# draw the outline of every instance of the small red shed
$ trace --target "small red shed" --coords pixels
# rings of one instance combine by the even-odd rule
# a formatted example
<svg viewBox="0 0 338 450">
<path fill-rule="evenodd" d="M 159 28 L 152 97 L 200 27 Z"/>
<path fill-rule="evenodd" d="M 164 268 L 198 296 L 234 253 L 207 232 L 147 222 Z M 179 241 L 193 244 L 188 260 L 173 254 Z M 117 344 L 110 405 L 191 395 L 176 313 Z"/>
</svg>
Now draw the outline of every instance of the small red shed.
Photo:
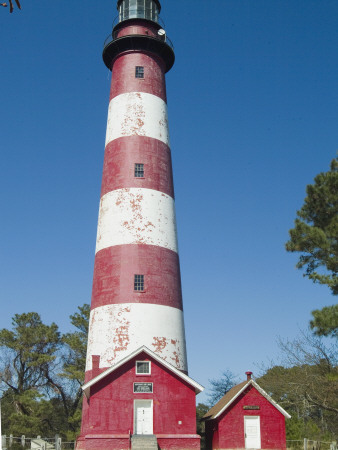
<svg viewBox="0 0 338 450">
<path fill-rule="evenodd" d="M 103 371 L 99 369 L 99 357 L 93 356 L 93 369 L 90 380 L 82 387 L 85 394 L 83 405 L 83 417 L 81 434 L 77 442 L 77 450 L 106 450 L 119 449 L 128 450 L 131 446 L 131 441 L 141 440 L 144 448 L 158 448 L 163 450 L 200 449 L 200 437 L 196 433 L 196 416 L 195 395 L 203 390 L 202 386 L 147 348 L 143 346 L 113 366 Z"/>
<path fill-rule="evenodd" d="M 206 443 L 208 450 L 243 449 L 286 449 L 285 418 L 292 417 L 280 406 L 251 378 L 252 372 L 246 372 L 247 376 L 247 380 L 235 386 L 226 393 L 217 404 L 212 407 L 204 416 L 205 423 Z"/>
</svg>

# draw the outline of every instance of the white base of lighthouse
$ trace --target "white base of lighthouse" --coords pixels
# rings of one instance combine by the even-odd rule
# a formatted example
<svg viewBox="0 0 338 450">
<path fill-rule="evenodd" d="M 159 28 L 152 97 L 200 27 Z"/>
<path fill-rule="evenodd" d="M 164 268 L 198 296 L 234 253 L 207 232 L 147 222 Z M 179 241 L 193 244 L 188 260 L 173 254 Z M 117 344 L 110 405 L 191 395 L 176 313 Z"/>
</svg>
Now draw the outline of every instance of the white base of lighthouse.
<svg viewBox="0 0 338 450">
<path fill-rule="evenodd" d="M 92 370 L 92 355 L 100 355 L 100 368 L 110 367 L 144 345 L 157 354 L 164 360 L 182 371 L 187 372 L 183 311 L 177 308 L 161 305 L 149 304 L 126 303 L 122 304 L 107 305 L 93 309 L 90 316 L 90 327 L 87 354 L 86 371 Z"/>
</svg>

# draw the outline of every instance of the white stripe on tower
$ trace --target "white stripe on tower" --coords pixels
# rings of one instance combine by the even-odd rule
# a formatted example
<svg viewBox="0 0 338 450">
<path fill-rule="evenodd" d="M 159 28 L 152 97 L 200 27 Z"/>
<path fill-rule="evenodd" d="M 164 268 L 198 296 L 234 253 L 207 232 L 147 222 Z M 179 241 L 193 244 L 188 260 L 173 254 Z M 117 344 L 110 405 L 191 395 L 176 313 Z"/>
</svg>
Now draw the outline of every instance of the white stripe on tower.
<svg viewBox="0 0 338 450">
<path fill-rule="evenodd" d="M 109 104 L 106 138 L 106 145 L 110 142 L 120 137 L 137 135 L 142 136 L 147 136 L 161 141 L 170 147 L 168 129 L 167 106 L 165 102 L 160 98 L 152 94 L 139 92 L 132 92 L 130 93 L 120 94 L 112 99 Z"/>
<path fill-rule="evenodd" d="M 130 244 L 144 244 L 161 246 L 177 252 L 177 238 L 174 201 L 171 197 L 156 190 L 137 188 L 114 190 L 101 197 L 97 236 L 96 252 L 109 247 L 117 245 Z"/>
<path fill-rule="evenodd" d="M 187 371 L 183 312 L 179 309 L 161 305 L 129 303 L 109 305 L 96 308 L 91 312 L 90 325 L 94 324 L 93 331 L 88 341 L 88 348 L 86 366 L 86 371 L 92 369 L 92 362 L 91 355 L 100 355 L 100 366 L 109 367 L 124 356 L 123 348 L 128 349 L 127 355 L 143 345 L 155 352 L 165 360 L 183 371 Z"/>
</svg>

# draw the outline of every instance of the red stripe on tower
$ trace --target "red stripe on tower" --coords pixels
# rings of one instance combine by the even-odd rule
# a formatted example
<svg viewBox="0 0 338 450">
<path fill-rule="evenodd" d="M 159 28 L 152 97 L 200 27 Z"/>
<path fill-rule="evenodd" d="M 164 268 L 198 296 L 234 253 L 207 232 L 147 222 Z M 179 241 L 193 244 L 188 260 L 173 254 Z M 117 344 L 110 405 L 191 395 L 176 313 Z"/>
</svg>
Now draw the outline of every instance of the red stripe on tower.
<svg viewBox="0 0 338 450">
<path fill-rule="evenodd" d="M 116 189 L 138 187 L 156 190 L 164 193 L 174 198 L 171 164 L 171 154 L 169 146 L 158 140 L 144 136 L 129 136 L 128 139 L 123 138 L 118 138 L 108 143 L 106 147 L 104 161 L 101 197 L 105 194 Z M 143 175 L 139 173 L 139 177 L 135 177 L 135 161 L 142 161 L 143 167 Z"/>
<path fill-rule="evenodd" d="M 114 62 L 112 69 L 112 78 L 114 81 L 111 85 L 110 100 L 120 94 L 128 92 L 139 92 L 139 91 L 156 95 L 166 102 L 165 73 L 165 66 L 163 60 L 154 54 L 138 53 L 134 53 L 124 54 L 117 57 Z M 143 79 L 135 77 L 135 67 L 140 66 L 145 68 L 145 75 Z M 125 32 L 129 31 L 132 34 L 138 31 L 142 32 L 139 34 L 146 34 L 144 28 L 140 29 L 140 27 L 126 27 Z M 140 90 L 140 83 L 142 83 L 142 86 Z"/>
</svg>

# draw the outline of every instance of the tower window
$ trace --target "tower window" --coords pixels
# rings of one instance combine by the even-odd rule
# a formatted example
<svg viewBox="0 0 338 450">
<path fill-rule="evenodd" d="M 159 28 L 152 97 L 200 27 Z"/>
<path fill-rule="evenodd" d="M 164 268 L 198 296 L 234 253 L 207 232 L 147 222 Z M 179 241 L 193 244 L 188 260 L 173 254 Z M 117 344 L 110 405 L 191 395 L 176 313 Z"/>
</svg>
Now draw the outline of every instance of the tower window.
<svg viewBox="0 0 338 450">
<path fill-rule="evenodd" d="M 136 163 L 135 166 L 134 176 L 137 177 L 144 177 L 144 164 L 142 164 Z"/>
<path fill-rule="evenodd" d="M 135 69 L 135 78 L 139 78 L 143 79 L 144 77 L 144 67 L 142 66 L 136 66 Z"/>
<path fill-rule="evenodd" d="M 150 361 L 136 361 L 136 374 L 149 374 L 151 373 L 150 368 Z"/>
<path fill-rule="evenodd" d="M 144 291 L 144 275 L 136 274 L 134 276 L 134 291 Z"/>
</svg>

